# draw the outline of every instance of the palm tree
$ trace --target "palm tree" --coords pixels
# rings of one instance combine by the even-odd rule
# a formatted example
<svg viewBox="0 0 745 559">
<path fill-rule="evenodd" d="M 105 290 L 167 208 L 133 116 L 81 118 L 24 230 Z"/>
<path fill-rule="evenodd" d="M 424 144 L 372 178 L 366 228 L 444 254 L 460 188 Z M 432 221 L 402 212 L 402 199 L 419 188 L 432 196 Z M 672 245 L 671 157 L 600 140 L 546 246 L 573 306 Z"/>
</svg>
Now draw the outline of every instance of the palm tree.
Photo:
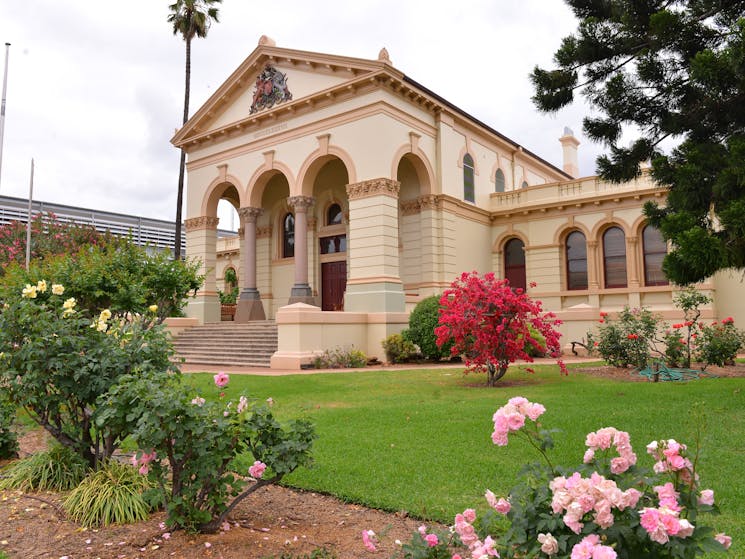
<svg viewBox="0 0 745 559">
<path fill-rule="evenodd" d="M 171 12 L 166 20 L 173 25 L 173 34 L 182 36 L 186 44 L 185 89 L 183 120 L 182 126 L 187 122 L 189 114 L 190 81 L 191 65 L 191 42 L 194 37 L 205 38 L 212 22 L 218 22 L 218 9 L 214 4 L 219 4 L 223 0 L 175 0 L 177 1 L 168 7 Z M 183 200 L 185 161 L 185 152 L 182 147 L 181 152 L 178 184 L 174 256 L 177 260 L 181 258 L 182 206 Z"/>
</svg>

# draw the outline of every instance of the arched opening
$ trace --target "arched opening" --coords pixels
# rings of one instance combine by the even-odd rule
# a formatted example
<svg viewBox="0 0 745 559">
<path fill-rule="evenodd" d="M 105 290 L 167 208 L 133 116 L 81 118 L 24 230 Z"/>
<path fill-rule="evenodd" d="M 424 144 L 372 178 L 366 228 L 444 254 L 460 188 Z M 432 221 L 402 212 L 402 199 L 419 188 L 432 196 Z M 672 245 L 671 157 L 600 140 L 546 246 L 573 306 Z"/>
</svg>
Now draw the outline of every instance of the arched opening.
<svg viewBox="0 0 745 559">
<path fill-rule="evenodd" d="M 648 225 L 643 228 L 642 238 L 645 286 L 655 286 L 668 285 L 669 282 L 662 269 L 662 264 L 667 252 L 667 244 L 658 229 L 650 225 Z"/>
<path fill-rule="evenodd" d="M 505 175 L 501 169 L 497 169 L 495 173 L 495 192 L 500 193 L 505 192 Z"/>
<path fill-rule="evenodd" d="M 508 240 L 504 247 L 504 276 L 509 282 L 510 286 L 514 289 L 519 288 L 526 291 L 527 286 L 526 275 L 525 250 L 524 243 L 518 238 L 513 238 Z"/>
<path fill-rule="evenodd" d="M 469 153 L 466 153 L 463 158 L 463 176 L 464 200 L 468 202 L 475 203 L 475 174 L 474 161 L 472 157 Z"/>
<path fill-rule="evenodd" d="M 567 235 L 565 245 L 567 290 L 584 290 L 588 288 L 588 275 L 586 237 L 581 231 L 573 231 Z"/>
<path fill-rule="evenodd" d="M 607 229 L 603 235 L 603 268 L 606 288 L 622 288 L 627 287 L 626 253 L 625 238 L 623 230 L 620 227 L 614 226 Z"/>
</svg>

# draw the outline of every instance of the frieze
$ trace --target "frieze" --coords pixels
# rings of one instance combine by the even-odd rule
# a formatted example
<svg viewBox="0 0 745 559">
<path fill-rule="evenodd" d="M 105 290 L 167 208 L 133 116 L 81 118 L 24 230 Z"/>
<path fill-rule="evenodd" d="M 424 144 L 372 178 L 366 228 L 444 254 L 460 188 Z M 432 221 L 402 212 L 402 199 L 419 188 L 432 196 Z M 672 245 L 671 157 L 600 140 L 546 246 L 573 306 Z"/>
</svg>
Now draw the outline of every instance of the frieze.
<svg viewBox="0 0 745 559">
<path fill-rule="evenodd" d="M 421 210 L 441 210 L 442 208 L 443 199 L 441 195 L 425 195 L 418 198 L 419 206 Z"/>
<path fill-rule="evenodd" d="M 219 218 L 210 216 L 201 216 L 185 220 L 184 224 L 187 232 L 191 231 L 207 229 L 215 229 L 216 231 L 219 222 Z"/>
<path fill-rule="evenodd" d="M 270 224 L 269 226 L 261 227 L 257 227 L 256 232 L 256 238 L 258 239 L 267 238 L 271 238 L 272 232 L 272 227 Z"/>
<path fill-rule="evenodd" d="M 262 109 L 271 108 L 276 104 L 286 101 L 292 100 L 292 95 L 288 88 L 286 74 L 282 73 L 272 66 L 267 65 L 261 73 L 257 76 L 255 86 L 252 104 L 250 108 L 250 115 Z"/>
<path fill-rule="evenodd" d="M 354 200 L 369 197 L 383 195 L 389 196 L 394 198 L 398 198 L 400 187 L 400 182 L 385 178 L 377 178 L 345 186 L 349 200 Z"/>
<path fill-rule="evenodd" d="M 419 200 L 416 199 L 412 200 L 408 200 L 400 202 L 400 206 L 401 210 L 403 216 L 409 216 L 418 214 L 421 210 Z"/>
</svg>

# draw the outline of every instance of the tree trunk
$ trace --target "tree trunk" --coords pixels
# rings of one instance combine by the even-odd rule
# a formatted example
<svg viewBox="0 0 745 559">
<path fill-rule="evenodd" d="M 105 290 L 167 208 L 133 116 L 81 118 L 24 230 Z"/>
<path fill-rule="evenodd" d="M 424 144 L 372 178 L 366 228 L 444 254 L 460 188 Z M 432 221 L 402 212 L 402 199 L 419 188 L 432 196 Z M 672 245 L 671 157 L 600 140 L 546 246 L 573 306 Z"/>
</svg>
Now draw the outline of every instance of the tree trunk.
<svg viewBox="0 0 745 559">
<path fill-rule="evenodd" d="M 506 373 L 508 368 L 508 364 L 500 364 L 498 369 L 493 363 L 489 363 L 487 367 L 487 382 L 490 387 L 495 385 L 497 381 L 501 379 Z"/>
<path fill-rule="evenodd" d="M 182 211 L 186 154 L 182 147 L 181 151 L 179 172 L 177 196 L 177 202 L 175 226 L 174 253 L 174 259 L 181 260 Z M 189 109 L 190 87 L 190 68 L 191 46 L 191 37 L 185 37 L 186 47 L 185 78 L 185 87 L 184 108 L 182 125 L 186 123 L 188 119 Z"/>
</svg>

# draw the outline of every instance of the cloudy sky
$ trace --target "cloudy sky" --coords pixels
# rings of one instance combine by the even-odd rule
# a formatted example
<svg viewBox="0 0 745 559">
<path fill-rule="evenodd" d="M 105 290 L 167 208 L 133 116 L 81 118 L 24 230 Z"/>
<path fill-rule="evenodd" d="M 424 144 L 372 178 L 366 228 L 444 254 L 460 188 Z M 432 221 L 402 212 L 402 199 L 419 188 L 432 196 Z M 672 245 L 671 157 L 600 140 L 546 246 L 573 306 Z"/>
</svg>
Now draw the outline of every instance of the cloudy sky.
<svg viewBox="0 0 745 559">
<path fill-rule="evenodd" d="M 169 141 L 182 119 L 185 45 L 167 22 L 169 0 L 66 0 L 0 0 L 0 68 L 4 68 L 5 42 L 10 42 L 6 114 L 0 195 L 28 197 L 31 158 L 35 160 L 34 199 L 170 220 L 174 218 L 179 154 Z M 377 0 L 333 1 L 284 0 L 273 2 L 225 0 L 220 9 L 220 22 L 212 27 L 207 38 L 194 40 L 192 51 L 191 115 L 255 48 L 262 33 L 272 37 L 280 47 L 374 59 L 385 45 L 395 66 L 415 80 L 557 166 L 561 166 L 560 134 L 569 125 L 580 140 L 580 170 L 583 175 L 593 174 L 600 147 L 581 137 L 581 120 L 587 109 L 581 101 L 555 115 L 538 114 L 530 100 L 532 91 L 528 76 L 534 65 L 549 66 L 562 37 L 574 31 L 577 22 L 562 0 Z"/>
</svg>

